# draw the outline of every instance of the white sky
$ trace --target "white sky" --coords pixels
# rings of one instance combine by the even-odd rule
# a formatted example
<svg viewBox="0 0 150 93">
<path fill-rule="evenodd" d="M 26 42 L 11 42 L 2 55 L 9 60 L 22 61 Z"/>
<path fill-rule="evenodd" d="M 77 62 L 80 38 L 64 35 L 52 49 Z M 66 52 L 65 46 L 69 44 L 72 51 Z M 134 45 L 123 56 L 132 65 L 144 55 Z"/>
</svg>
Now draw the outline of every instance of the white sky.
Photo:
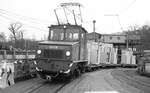
<svg viewBox="0 0 150 93">
<path fill-rule="evenodd" d="M 0 0 L 0 28 L 0 32 L 5 32 L 8 36 L 9 31 L 8 28 L 10 23 L 18 21 L 22 23 L 23 23 L 23 27 L 25 34 L 26 38 L 35 38 L 39 40 L 45 36 L 47 36 L 48 31 L 47 27 L 54 23 L 58 22 L 57 21 L 53 10 L 61 3 L 66 2 L 76 2 L 80 3 L 84 6 L 82 9 L 82 15 L 84 19 L 84 23 L 83 26 L 89 31 L 87 32 L 92 32 L 93 27 L 92 26 L 92 20 L 96 20 L 96 32 L 98 32 L 104 34 L 110 33 L 121 32 L 121 27 L 126 31 L 127 27 L 135 25 L 135 24 L 140 25 L 149 24 L 150 22 L 150 11 L 149 13 L 150 5 L 149 6 L 150 2 L 149 0 Z M 120 26 L 116 16 L 103 16 L 108 14 L 110 15 L 119 14 L 120 21 L 121 25 Z M 8 11 L 6 13 L 3 11 L 1 9 Z M 58 16 L 62 16 L 62 13 L 61 15 Z M 20 15 L 22 16 L 17 16 Z"/>
</svg>

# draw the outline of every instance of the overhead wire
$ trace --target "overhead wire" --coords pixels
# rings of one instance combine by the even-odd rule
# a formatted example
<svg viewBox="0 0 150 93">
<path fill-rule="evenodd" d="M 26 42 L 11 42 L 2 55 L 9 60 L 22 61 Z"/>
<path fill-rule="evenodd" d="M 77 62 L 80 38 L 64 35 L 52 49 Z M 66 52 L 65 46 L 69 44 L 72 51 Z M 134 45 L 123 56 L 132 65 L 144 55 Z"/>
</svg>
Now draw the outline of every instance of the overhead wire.
<svg viewBox="0 0 150 93">
<path fill-rule="evenodd" d="M 47 24 L 51 22 L 49 21 L 43 20 L 30 17 L 25 16 L 15 13 L 2 9 L 0 9 L 0 12 L 4 12 L 2 13 L 13 16 L 19 18 L 19 19 L 27 21 L 28 20 L 36 23 L 40 23 L 41 25 L 41 21 L 43 23 L 47 23 Z"/>
<path fill-rule="evenodd" d="M 121 10 L 119 14 L 120 14 L 128 10 L 135 4 L 137 0 L 133 0 L 125 9 Z"/>
<path fill-rule="evenodd" d="M 121 24 L 120 18 L 120 14 L 121 14 L 128 10 L 135 4 L 137 0 L 133 0 L 126 8 L 121 11 L 119 12 L 121 13 L 118 13 L 117 19 L 121 28 L 122 32 L 123 30 L 123 28 Z"/>
<path fill-rule="evenodd" d="M 2 17 L 10 21 L 20 22 L 19 21 L 21 20 L 17 20 L 9 17 L 6 17 L 9 16 L 9 15 L 7 15 L 7 14 L 2 12 L 0 10 L 0 17 Z M 26 23 L 21 21 L 22 24 L 28 26 L 28 27 L 36 29 L 40 31 L 42 30 L 43 31 L 47 31 L 45 30 L 40 28 L 27 24 Z M 7 16 L 6 16 L 4 16 L 4 14 L 6 14 Z"/>
</svg>

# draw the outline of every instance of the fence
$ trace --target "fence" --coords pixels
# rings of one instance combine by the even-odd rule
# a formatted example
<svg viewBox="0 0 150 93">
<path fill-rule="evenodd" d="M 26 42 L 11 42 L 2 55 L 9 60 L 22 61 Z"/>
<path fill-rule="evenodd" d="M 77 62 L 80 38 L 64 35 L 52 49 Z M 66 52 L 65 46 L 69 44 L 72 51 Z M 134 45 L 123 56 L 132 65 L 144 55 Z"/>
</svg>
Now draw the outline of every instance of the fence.
<svg viewBox="0 0 150 93">
<path fill-rule="evenodd" d="M 35 52 L 33 51 L 14 51 L 0 50 L 0 88 L 4 88 L 14 84 L 15 82 L 13 81 L 17 78 L 23 77 L 29 75 L 35 74 L 36 70 L 35 71 L 36 66 L 35 57 Z"/>
</svg>

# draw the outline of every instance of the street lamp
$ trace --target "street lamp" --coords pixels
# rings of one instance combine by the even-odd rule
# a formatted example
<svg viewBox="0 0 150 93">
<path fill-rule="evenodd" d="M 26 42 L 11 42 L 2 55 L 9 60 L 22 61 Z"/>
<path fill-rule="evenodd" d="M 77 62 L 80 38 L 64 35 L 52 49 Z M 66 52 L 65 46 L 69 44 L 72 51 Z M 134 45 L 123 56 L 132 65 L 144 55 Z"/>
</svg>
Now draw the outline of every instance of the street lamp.
<svg viewBox="0 0 150 93">
<path fill-rule="evenodd" d="M 95 27 L 96 20 L 93 20 L 93 27 L 94 39 L 95 43 L 96 42 L 96 38 Z"/>
</svg>

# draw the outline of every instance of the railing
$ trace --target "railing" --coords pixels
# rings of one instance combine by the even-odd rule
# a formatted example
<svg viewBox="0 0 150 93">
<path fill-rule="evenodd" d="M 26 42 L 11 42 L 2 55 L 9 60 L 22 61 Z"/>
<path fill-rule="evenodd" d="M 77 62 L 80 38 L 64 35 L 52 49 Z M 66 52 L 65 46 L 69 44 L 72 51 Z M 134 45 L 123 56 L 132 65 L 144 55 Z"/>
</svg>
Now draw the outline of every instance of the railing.
<svg viewBox="0 0 150 93">
<path fill-rule="evenodd" d="M 36 55 L 34 51 L 14 51 L 4 50 L 0 50 L 0 60 L 2 60 L 6 59 L 10 60 L 13 59 L 11 60 L 22 59 L 35 59 L 35 55 Z"/>
</svg>

